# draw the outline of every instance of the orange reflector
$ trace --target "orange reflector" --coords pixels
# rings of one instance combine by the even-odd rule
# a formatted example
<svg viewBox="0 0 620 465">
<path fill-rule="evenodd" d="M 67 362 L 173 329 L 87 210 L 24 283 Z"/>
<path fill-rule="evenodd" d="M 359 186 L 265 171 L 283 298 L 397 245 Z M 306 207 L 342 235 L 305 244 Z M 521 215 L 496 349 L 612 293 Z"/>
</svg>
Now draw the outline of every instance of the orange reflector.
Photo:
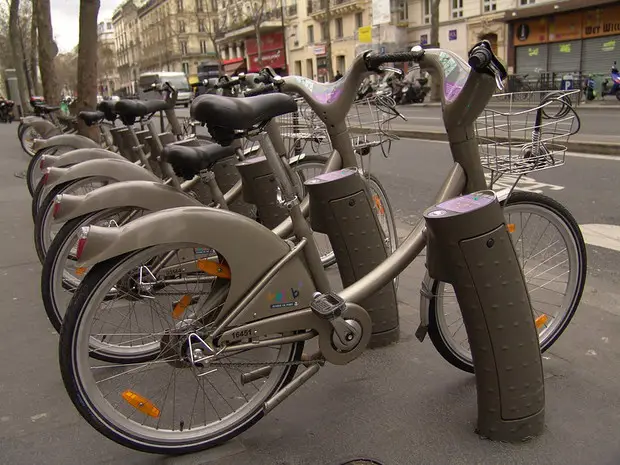
<svg viewBox="0 0 620 465">
<path fill-rule="evenodd" d="M 197 263 L 198 268 L 204 272 L 208 274 L 222 278 L 229 279 L 231 278 L 231 273 L 229 267 L 226 265 L 222 264 L 206 259 L 200 259 Z"/>
<path fill-rule="evenodd" d="M 509 233 L 514 233 L 515 229 L 516 229 L 515 224 L 507 224 L 507 229 Z"/>
<path fill-rule="evenodd" d="M 380 199 L 378 195 L 374 194 L 376 195 L 373 195 L 373 199 L 376 207 L 379 214 L 383 215 L 385 213 L 384 208 Z"/>
<path fill-rule="evenodd" d="M 76 270 L 75 274 L 79 276 L 83 275 L 87 272 L 88 268 L 86 267 L 78 267 Z"/>
<path fill-rule="evenodd" d="M 547 323 L 548 319 L 547 315 L 544 315 L 544 314 L 535 319 L 535 324 L 537 329 L 538 329 Z"/>
<path fill-rule="evenodd" d="M 190 295 L 184 295 L 180 300 L 175 306 L 173 310 L 172 315 L 174 319 L 179 319 L 182 315 L 187 307 L 191 304 L 192 298 Z"/>
<path fill-rule="evenodd" d="M 154 404 L 144 397 L 130 390 L 125 390 L 122 394 L 123 399 L 133 407 L 139 411 L 149 416 L 156 418 L 160 416 L 160 410 L 154 406 Z"/>
</svg>

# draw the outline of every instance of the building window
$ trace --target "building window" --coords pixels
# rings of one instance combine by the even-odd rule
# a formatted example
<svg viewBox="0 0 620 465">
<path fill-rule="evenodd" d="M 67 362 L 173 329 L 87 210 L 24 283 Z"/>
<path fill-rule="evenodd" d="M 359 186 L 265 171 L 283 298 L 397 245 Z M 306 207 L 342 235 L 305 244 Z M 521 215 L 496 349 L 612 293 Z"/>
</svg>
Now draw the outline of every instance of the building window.
<svg viewBox="0 0 620 465">
<path fill-rule="evenodd" d="M 295 75 L 300 76 L 302 75 L 302 62 L 300 61 L 295 61 Z"/>
<path fill-rule="evenodd" d="M 423 0 L 423 23 L 426 24 L 430 24 L 431 20 L 431 0 Z"/>
<path fill-rule="evenodd" d="M 454 20 L 454 18 L 459 18 L 463 17 L 463 0 L 452 0 L 451 16 Z"/>
<path fill-rule="evenodd" d="M 358 12 L 357 14 L 356 12 L 355 19 L 356 27 L 357 29 L 361 27 L 363 27 L 363 14 L 362 12 Z"/>
<path fill-rule="evenodd" d="M 199 12 L 203 12 L 204 10 L 204 0 L 196 0 L 196 11 Z"/>
<path fill-rule="evenodd" d="M 527 5 L 535 4 L 535 0 L 520 0 L 520 5 L 524 6 Z"/>
<path fill-rule="evenodd" d="M 185 22 L 183 21 L 179 21 L 178 26 L 179 33 L 185 33 L 186 31 Z"/>
<path fill-rule="evenodd" d="M 496 0 L 483 0 L 483 11 L 486 13 L 496 11 L 497 7 L 497 3 Z"/>
<path fill-rule="evenodd" d="M 314 39 L 314 29 L 313 25 L 309 25 L 307 28 L 307 34 L 308 44 L 314 44 L 315 40 Z"/>
<path fill-rule="evenodd" d="M 345 58 L 345 56 L 341 55 L 340 55 L 336 57 L 336 70 L 342 73 L 346 71 Z"/>
<path fill-rule="evenodd" d="M 211 12 L 217 11 L 217 0 L 211 0 Z"/>
<path fill-rule="evenodd" d="M 200 46 L 201 54 L 207 54 L 208 52 L 207 41 L 203 40 L 200 41 Z"/>
<path fill-rule="evenodd" d="M 398 7 L 399 19 L 401 21 L 408 21 L 408 1 L 406 0 L 401 0 L 399 3 Z"/>
<path fill-rule="evenodd" d="M 342 38 L 343 36 L 343 19 L 341 18 L 336 18 L 335 21 L 335 26 L 336 38 Z"/>
<path fill-rule="evenodd" d="M 187 75 L 189 75 L 189 63 L 185 62 L 182 63 L 182 68 L 183 72 Z"/>
<path fill-rule="evenodd" d="M 327 22 L 322 22 L 321 25 L 321 40 L 323 41 L 327 40 L 328 32 L 328 26 Z"/>
<path fill-rule="evenodd" d="M 205 24 L 204 20 L 202 19 L 201 18 L 198 22 L 198 28 L 199 32 L 204 32 L 206 31 Z"/>
<path fill-rule="evenodd" d="M 107 23 L 106 27 L 108 31 L 111 30 L 112 30 L 112 23 Z"/>
<path fill-rule="evenodd" d="M 292 26 L 291 38 L 292 38 L 294 42 L 294 46 L 298 46 L 299 44 L 298 25 L 297 26 L 296 24 Z M 299 76 L 302 73 L 298 73 Z"/>
<path fill-rule="evenodd" d="M 313 79 L 314 77 L 313 63 L 313 59 L 311 57 L 310 59 L 306 59 L 306 75 L 308 78 Z"/>
<path fill-rule="evenodd" d="M 180 51 L 182 55 L 187 55 L 188 53 L 187 42 L 185 41 L 180 41 Z"/>
<path fill-rule="evenodd" d="M 183 12 L 183 0 L 177 0 L 177 8 L 178 12 Z"/>
</svg>

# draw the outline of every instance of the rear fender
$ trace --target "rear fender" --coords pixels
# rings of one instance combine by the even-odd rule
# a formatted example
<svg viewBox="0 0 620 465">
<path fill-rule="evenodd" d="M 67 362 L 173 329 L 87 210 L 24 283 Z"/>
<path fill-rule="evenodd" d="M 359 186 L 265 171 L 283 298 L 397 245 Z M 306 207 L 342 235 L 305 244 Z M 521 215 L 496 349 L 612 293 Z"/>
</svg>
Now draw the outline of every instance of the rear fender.
<svg viewBox="0 0 620 465">
<path fill-rule="evenodd" d="M 78 263 L 79 267 L 88 267 L 113 257 L 148 247 L 165 244 L 181 244 L 185 247 L 209 247 L 223 255 L 230 270 L 232 278 L 223 311 L 229 310 L 237 302 L 248 294 L 252 286 L 260 280 L 271 267 L 291 250 L 289 244 L 258 223 L 246 217 L 224 210 L 202 207 L 182 207 L 156 212 L 137 219 L 119 228 L 90 226 Z M 246 321 L 284 313 L 309 306 L 315 288 L 304 266 L 301 253 L 290 259 L 262 289 L 236 320 L 240 324 Z"/>
<path fill-rule="evenodd" d="M 85 161 L 67 168 L 59 168 L 53 167 L 47 169 L 46 188 L 51 190 L 55 185 L 78 179 L 92 177 L 107 178 L 116 182 L 140 180 L 158 182 L 163 182 L 157 176 L 145 169 L 123 159 L 100 159 Z"/>
<path fill-rule="evenodd" d="M 199 201 L 173 187 L 150 181 L 128 181 L 120 183 L 114 183 L 94 190 L 84 195 L 76 195 L 64 194 L 57 197 L 54 217 L 55 221 L 64 222 L 80 216 L 102 210 L 124 207 L 133 207 L 151 212 L 172 208 L 188 206 L 201 206 Z"/>
<path fill-rule="evenodd" d="M 39 150 L 55 146 L 60 146 L 71 147 L 76 149 L 93 148 L 100 148 L 101 145 L 87 137 L 76 134 L 60 134 L 47 138 L 35 140 L 33 145 L 35 153 L 39 151 Z"/>
<path fill-rule="evenodd" d="M 415 336 L 422 342 L 427 334 L 430 316 L 431 306 L 435 291 L 436 280 L 428 275 L 427 271 L 421 285 L 420 296 L 420 323 Z M 511 188 L 505 188 L 495 192 L 495 193 L 501 205 L 506 200 L 511 192 Z M 521 189 L 515 188 L 512 192 L 518 191 Z"/>
<path fill-rule="evenodd" d="M 39 116 L 26 116 L 21 118 L 20 119 L 20 123 L 21 123 L 26 126 L 27 126 L 34 121 L 41 120 L 43 120 L 43 118 Z"/>
<path fill-rule="evenodd" d="M 54 136 L 62 134 L 62 131 L 56 127 L 53 123 L 43 119 L 37 119 L 39 120 L 34 120 L 27 124 L 27 126 L 33 127 L 40 136 L 44 139 L 48 139 Z"/>
<path fill-rule="evenodd" d="M 123 160 L 129 163 L 131 163 L 119 154 L 102 148 L 83 148 L 69 151 L 60 155 L 42 155 L 40 158 L 40 165 L 41 169 L 52 167 L 65 167 L 91 160 L 98 159 L 114 159 Z"/>
</svg>

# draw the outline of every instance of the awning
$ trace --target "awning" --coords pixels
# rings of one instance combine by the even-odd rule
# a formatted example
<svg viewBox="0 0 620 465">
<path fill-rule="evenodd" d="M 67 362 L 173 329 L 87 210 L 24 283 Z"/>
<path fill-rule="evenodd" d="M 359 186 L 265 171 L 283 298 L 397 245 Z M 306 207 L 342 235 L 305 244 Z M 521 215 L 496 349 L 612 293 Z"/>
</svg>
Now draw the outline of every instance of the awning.
<svg viewBox="0 0 620 465">
<path fill-rule="evenodd" d="M 226 60 L 222 61 L 224 73 L 228 75 L 232 75 L 242 70 L 242 68 L 245 69 L 245 58 L 232 58 L 234 59 Z"/>
</svg>

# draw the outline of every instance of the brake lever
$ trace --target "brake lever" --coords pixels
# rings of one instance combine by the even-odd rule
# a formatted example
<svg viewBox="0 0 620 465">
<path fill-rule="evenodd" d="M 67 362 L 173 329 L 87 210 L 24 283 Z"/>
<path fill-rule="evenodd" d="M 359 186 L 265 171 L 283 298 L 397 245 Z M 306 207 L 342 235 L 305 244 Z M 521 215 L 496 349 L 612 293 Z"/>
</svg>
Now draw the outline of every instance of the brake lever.
<svg viewBox="0 0 620 465">
<path fill-rule="evenodd" d="M 495 63 L 491 62 L 489 65 L 489 69 L 493 74 L 496 82 L 497 88 L 501 91 L 505 90 L 501 75 L 501 72 Z"/>
</svg>

